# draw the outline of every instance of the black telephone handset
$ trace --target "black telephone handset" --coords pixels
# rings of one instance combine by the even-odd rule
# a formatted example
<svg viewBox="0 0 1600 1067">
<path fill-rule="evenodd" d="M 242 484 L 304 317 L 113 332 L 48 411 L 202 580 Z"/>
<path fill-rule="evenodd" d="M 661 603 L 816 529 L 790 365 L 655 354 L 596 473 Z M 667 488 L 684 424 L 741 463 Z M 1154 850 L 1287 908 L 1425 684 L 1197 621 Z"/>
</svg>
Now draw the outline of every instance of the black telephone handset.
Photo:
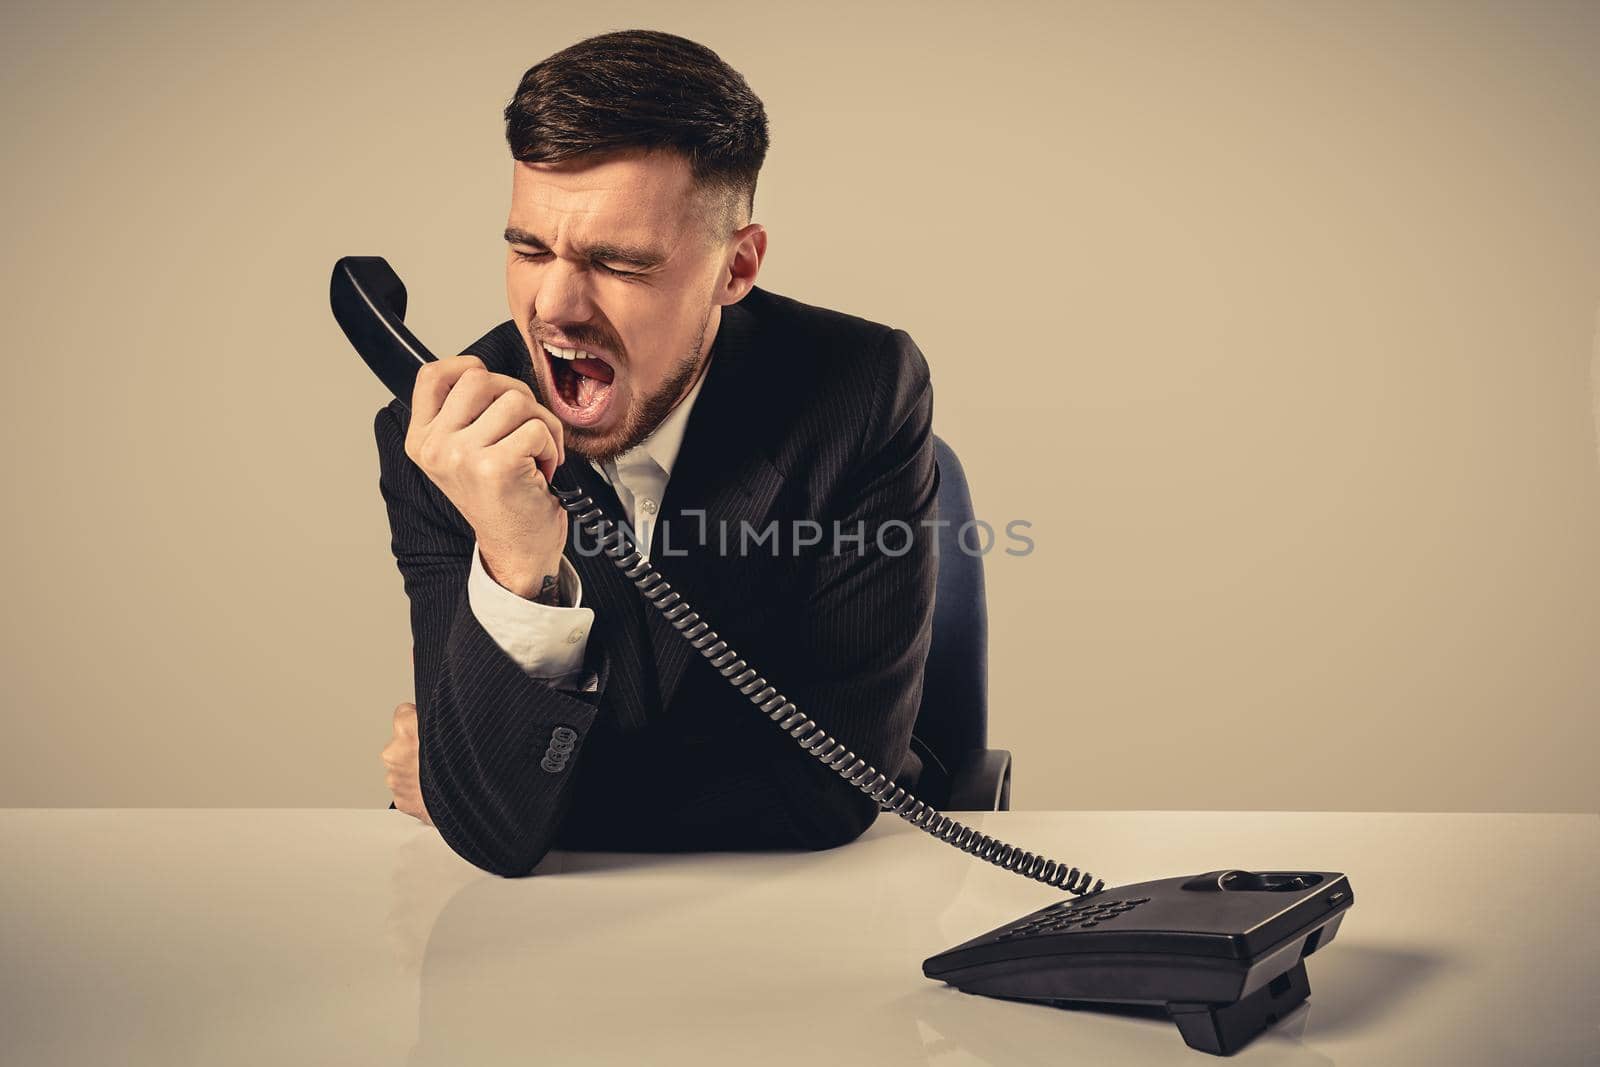
<svg viewBox="0 0 1600 1067">
<path fill-rule="evenodd" d="M 747 664 L 631 546 L 628 537 L 581 489 L 550 484 L 550 492 L 641 594 L 712 667 L 812 757 L 910 824 L 978 858 L 1076 895 L 930 958 L 923 964 L 924 974 L 972 993 L 1061 1004 L 1144 1004 L 1164 1006 L 1191 1047 L 1228 1055 L 1305 999 L 1309 992 L 1302 959 L 1332 938 L 1354 897 L 1345 875 L 1331 872 L 1255 872 L 1228 870 L 1107 889 L 1101 879 L 968 828 L 918 799 L 835 740 Z M 343 257 L 334 266 L 329 294 L 334 317 L 362 358 L 402 404 L 408 406 L 418 371 L 436 358 L 405 326 L 406 286 L 381 257 Z"/>
</svg>

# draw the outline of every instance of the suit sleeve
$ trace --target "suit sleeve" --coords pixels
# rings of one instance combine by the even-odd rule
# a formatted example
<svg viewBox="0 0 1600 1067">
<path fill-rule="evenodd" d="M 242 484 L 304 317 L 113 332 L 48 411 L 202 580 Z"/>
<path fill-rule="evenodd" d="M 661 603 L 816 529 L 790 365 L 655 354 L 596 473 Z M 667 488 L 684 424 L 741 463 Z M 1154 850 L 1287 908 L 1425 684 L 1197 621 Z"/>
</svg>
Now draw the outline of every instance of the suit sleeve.
<svg viewBox="0 0 1600 1067">
<path fill-rule="evenodd" d="M 738 648 L 790 701 L 866 762 L 892 779 L 908 756 L 930 642 L 936 571 L 936 494 L 938 483 L 931 430 L 932 396 L 925 362 L 908 335 L 896 329 L 883 343 L 899 346 L 898 358 L 875 362 L 888 370 L 874 383 L 873 421 L 856 440 L 838 442 L 860 457 L 816 517 L 830 533 L 804 562 L 801 600 L 784 611 L 792 620 L 774 646 Z M 732 690 L 717 689 L 719 705 L 698 737 L 669 721 L 625 737 L 604 737 L 579 781 L 580 798 L 561 846 L 626 850 L 835 847 L 858 838 L 878 816 L 878 804 L 807 753 Z M 650 798 L 646 809 L 622 810 L 605 801 L 608 794 Z M 832 552 L 834 522 L 846 537 L 860 530 L 866 536 Z M 692 658 L 688 670 L 710 669 Z"/>
<path fill-rule="evenodd" d="M 610 671 L 604 643 L 590 640 L 583 665 L 599 680 L 594 692 L 569 693 L 530 675 L 488 634 L 471 609 L 467 586 L 475 540 L 472 529 L 404 451 L 407 411 L 394 403 L 377 413 L 374 426 L 379 456 L 380 485 L 392 533 L 391 545 L 410 605 L 419 742 L 419 777 L 424 803 L 442 837 L 453 850 L 479 868 L 505 876 L 527 875 L 550 848 L 571 801 L 571 786 Z"/>
</svg>

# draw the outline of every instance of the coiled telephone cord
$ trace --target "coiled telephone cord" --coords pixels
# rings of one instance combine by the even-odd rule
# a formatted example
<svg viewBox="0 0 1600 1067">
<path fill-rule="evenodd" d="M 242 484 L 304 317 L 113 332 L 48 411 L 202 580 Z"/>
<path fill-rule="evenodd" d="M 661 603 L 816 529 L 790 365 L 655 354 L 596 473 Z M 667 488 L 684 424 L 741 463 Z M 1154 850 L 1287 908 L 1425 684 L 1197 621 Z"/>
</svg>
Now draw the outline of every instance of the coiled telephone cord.
<svg viewBox="0 0 1600 1067">
<path fill-rule="evenodd" d="M 1014 873 L 1080 895 L 1100 891 L 1105 883 L 1086 872 L 1024 850 L 967 827 L 913 796 L 836 740 L 748 666 L 629 543 L 627 537 L 581 489 L 549 489 L 584 532 L 592 536 L 613 565 L 635 584 L 643 596 L 703 658 L 805 751 L 879 804 L 881 810 L 891 811 L 923 831 L 967 853 Z"/>
</svg>

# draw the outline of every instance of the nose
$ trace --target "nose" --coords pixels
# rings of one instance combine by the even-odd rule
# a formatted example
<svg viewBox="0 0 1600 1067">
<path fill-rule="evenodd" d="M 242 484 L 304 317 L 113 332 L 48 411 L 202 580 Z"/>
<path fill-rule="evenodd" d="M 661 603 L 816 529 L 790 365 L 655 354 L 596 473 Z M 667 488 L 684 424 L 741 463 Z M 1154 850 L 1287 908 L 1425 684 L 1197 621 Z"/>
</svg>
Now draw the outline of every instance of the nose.
<svg viewBox="0 0 1600 1067">
<path fill-rule="evenodd" d="M 589 289 L 590 281 L 589 273 L 581 267 L 556 258 L 544 265 L 539 273 L 534 310 L 538 319 L 555 326 L 588 322 L 594 317 L 594 307 Z"/>
</svg>

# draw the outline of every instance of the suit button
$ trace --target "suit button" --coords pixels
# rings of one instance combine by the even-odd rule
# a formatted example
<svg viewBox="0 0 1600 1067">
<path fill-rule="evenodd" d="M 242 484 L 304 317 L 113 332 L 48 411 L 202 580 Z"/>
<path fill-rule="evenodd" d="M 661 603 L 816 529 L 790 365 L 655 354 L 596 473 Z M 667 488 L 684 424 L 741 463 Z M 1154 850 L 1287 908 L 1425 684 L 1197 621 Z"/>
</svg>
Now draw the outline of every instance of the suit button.
<svg viewBox="0 0 1600 1067">
<path fill-rule="evenodd" d="M 558 773 L 565 769 L 571 754 L 575 749 L 578 733 L 569 726 L 559 725 L 552 730 L 551 739 L 539 765 L 549 773 Z"/>
<path fill-rule="evenodd" d="M 585 631 L 580 627 L 576 627 L 568 633 L 566 640 L 567 644 L 576 644 L 584 637 Z"/>
</svg>

